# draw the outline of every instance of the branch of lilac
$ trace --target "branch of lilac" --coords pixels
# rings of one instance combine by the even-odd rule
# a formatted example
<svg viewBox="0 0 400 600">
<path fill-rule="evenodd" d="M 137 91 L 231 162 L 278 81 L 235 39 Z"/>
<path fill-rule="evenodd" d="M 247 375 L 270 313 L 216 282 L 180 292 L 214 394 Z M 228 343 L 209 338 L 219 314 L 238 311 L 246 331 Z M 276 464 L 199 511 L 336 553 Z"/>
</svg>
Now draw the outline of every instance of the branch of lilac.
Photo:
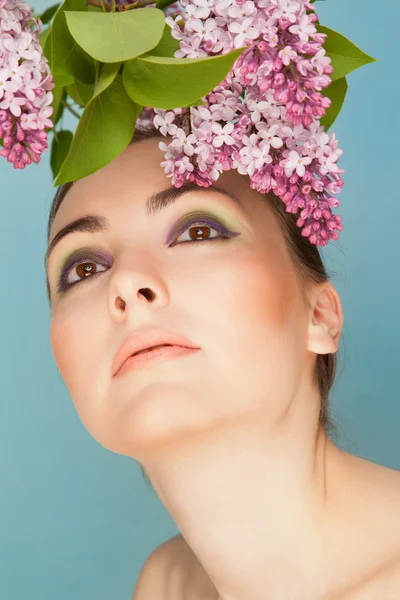
<svg viewBox="0 0 400 600">
<path fill-rule="evenodd" d="M 113 3 L 100 0 L 87 0 L 87 5 L 89 5 L 100 8 L 105 8 L 109 11 L 113 11 L 113 8 L 118 12 L 121 12 L 138 8 L 142 8 L 148 5 L 155 4 L 155 0 L 138 0 L 130 4 L 124 5 L 117 4 L 113 7 Z"/>
<path fill-rule="evenodd" d="M 171 144 L 159 143 L 166 159 L 161 164 L 177 188 L 187 181 L 193 181 L 206 188 L 224 171 L 234 169 L 251 177 L 251 187 L 262 193 L 273 191 L 285 203 L 287 212 L 300 213 L 296 223 L 312 244 L 324 246 L 332 239 L 337 241 L 343 228 L 341 216 L 331 213 L 341 202 L 333 196 L 340 192 L 344 184 L 337 162 L 343 152 L 334 132 L 328 133 L 320 122 L 333 101 L 321 91 L 332 83 L 333 64 L 324 47 L 327 35 L 318 32 L 319 19 L 309 0 L 180 0 L 181 9 L 169 7 L 165 13 L 172 37 L 179 41 L 179 49 L 173 53 L 176 59 L 219 56 L 239 48 L 246 48 L 223 81 L 208 94 L 202 105 L 168 110 L 145 107 L 134 123 L 140 125 L 154 124 L 164 136 L 173 136 Z M 7 31 L 0 39 L 0 137 L 4 142 L 0 154 L 20 170 L 33 162 L 40 163 L 42 153 L 48 148 L 48 130 L 56 125 L 52 120 L 55 84 L 48 60 L 40 48 L 40 25 L 25 0 L 0 0 L 0 32 Z M 103 11 L 112 12 L 168 4 L 170 0 L 86 0 L 87 4 Z M 15 73 L 19 58 L 25 61 L 24 69 L 29 68 L 29 79 Z M 78 119 L 78 111 L 64 99 L 63 107 Z"/>
<path fill-rule="evenodd" d="M 81 118 L 81 115 L 73 109 L 73 107 L 64 100 L 62 102 L 71 113 L 79 119 Z"/>
</svg>

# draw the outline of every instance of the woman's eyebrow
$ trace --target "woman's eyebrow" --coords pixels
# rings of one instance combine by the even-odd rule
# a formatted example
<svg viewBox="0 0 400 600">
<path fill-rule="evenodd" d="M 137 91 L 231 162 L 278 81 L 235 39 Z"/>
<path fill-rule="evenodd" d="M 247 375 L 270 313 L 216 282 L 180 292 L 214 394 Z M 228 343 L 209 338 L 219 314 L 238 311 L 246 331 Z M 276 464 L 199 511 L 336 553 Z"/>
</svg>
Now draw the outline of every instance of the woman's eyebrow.
<svg viewBox="0 0 400 600">
<path fill-rule="evenodd" d="M 196 183 L 190 182 L 178 188 L 173 187 L 162 190 L 149 197 L 146 202 L 146 212 L 147 216 L 151 217 L 169 206 L 186 193 L 194 191 L 200 191 L 204 192 L 211 191 L 218 192 L 233 199 L 247 216 L 247 211 L 243 202 L 233 193 L 225 190 L 214 185 L 207 187 L 200 187 Z M 50 243 L 46 252 L 44 262 L 47 275 L 49 258 L 56 245 L 65 237 L 70 234 L 76 232 L 85 232 L 94 233 L 104 231 L 109 229 L 109 222 L 106 217 L 99 215 L 85 215 L 64 226 L 56 235 Z"/>
</svg>

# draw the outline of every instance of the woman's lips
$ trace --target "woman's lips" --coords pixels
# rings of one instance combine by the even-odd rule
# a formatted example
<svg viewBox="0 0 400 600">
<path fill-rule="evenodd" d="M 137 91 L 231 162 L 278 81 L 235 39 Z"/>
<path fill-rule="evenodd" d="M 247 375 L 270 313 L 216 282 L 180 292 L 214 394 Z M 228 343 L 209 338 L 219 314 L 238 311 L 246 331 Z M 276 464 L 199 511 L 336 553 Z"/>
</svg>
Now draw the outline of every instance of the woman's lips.
<svg viewBox="0 0 400 600">
<path fill-rule="evenodd" d="M 116 375 L 117 377 L 130 370 L 135 370 L 147 365 L 151 362 L 160 361 L 168 359 L 174 359 L 191 354 L 199 350 L 199 348 L 191 348 L 175 345 L 162 345 L 138 352 L 126 360 Z"/>
<path fill-rule="evenodd" d="M 147 348 L 135 353 L 134 357 L 140 354 L 147 353 L 153 351 L 158 348 L 165 347 L 171 347 L 174 345 L 170 344 L 162 344 L 164 345 L 159 345 L 155 347 L 151 348 Z"/>
</svg>

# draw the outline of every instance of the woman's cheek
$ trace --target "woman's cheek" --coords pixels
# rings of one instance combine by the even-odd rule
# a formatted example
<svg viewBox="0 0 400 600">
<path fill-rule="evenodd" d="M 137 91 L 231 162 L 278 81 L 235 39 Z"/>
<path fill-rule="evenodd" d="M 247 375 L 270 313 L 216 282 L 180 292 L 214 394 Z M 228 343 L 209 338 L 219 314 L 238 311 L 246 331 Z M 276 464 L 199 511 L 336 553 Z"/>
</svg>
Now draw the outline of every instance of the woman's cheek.
<svg viewBox="0 0 400 600">
<path fill-rule="evenodd" d="M 69 362 L 68 355 L 69 357 L 69 346 L 70 332 L 64 322 L 58 317 L 53 317 L 50 327 L 50 341 L 55 361 L 63 379 L 65 379 L 65 375 Z"/>
<path fill-rule="evenodd" d="M 242 320 L 250 320 L 259 328 L 265 326 L 266 330 L 279 332 L 287 326 L 292 314 L 298 293 L 293 272 L 280 260 L 271 256 L 267 257 L 259 252 L 235 257 L 235 268 L 226 271 L 229 281 L 226 289 L 230 290 L 228 302 L 228 306 L 233 313 Z"/>
<path fill-rule="evenodd" d="M 253 253 L 250 257 L 237 258 L 229 283 L 230 292 L 225 306 L 224 317 L 226 325 L 231 325 L 242 350 L 243 361 L 247 361 L 251 355 L 255 374 L 262 366 L 263 375 L 267 374 L 265 369 L 280 370 L 283 364 L 291 363 L 296 371 L 298 365 L 303 359 L 303 323 L 297 279 L 294 270 L 279 258 L 268 257 Z M 243 355 L 243 346 L 247 350 Z"/>
<path fill-rule="evenodd" d="M 88 431 L 95 437 L 103 416 L 102 412 L 94 409 L 94 403 L 99 393 L 97 386 L 104 387 L 104 381 L 99 377 L 99 373 L 94 371 L 94 365 L 90 363 L 91 357 L 96 361 L 92 343 L 97 343 L 91 336 L 83 335 L 81 326 L 73 326 L 69 319 L 55 317 L 51 324 L 50 331 L 50 336 L 54 357 L 59 370 L 79 417 Z"/>
<path fill-rule="evenodd" d="M 71 395 L 72 395 L 76 386 L 84 384 L 85 377 L 82 375 L 83 371 L 91 368 L 89 363 L 92 352 L 88 344 L 92 343 L 90 336 L 83 334 L 80 326 L 74 328 L 74 323 L 80 322 L 75 319 L 72 324 L 69 319 L 61 317 L 54 317 L 51 323 L 50 330 L 50 340 L 55 360 L 61 375 Z"/>
</svg>

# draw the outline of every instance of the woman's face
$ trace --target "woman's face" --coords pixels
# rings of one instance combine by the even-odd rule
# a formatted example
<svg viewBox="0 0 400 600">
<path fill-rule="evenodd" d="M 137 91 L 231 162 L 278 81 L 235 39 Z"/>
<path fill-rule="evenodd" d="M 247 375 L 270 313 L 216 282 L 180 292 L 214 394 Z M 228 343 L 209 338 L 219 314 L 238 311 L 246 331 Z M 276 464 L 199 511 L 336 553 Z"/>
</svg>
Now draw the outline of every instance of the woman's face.
<svg viewBox="0 0 400 600">
<path fill-rule="evenodd" d="M 261 194 L 249 188 L 249 179 L 233 170 L 222 174 L 216 183 L 218 187 L 237 196 L 243 204 L 243 210 L 233 199 L 218 192 L 198 188 L 183 195 L 172 204 L 152 216 L 147 216 L 145 203 L 152 194 L 173 186 L 160 164 L 164 157 L 155 138 L 129 145 L 111 164 L 75 183 L 66 196 L 52 225 L 50 240 L 67 224 L 85 215 L 98 215 L 109 220 L 109 229 L 95 233 L 79 232 L 63 237 L 50 256 L 48 273 L 52 304 L 50 335 L 55 360 L 83 424 L 100 444 L 118 453 L 140 458 L 145 451 L 180 437 L 245 420 L 272 423 L 281 417 L 297 392 L 304 374 L 309 314 L 277 220 Z M 112 364 L 116 351 L 127 336 L 144 327 L 156 327 L 175 332 L 190 339 L 200 350 L 181 359 L 157 362 L 115 378 L 112 374 Z M 83 267 L 74 266 L 64 279 L 73 286 L 63 292 L 57 292 L 58 280 L 72 252 L 81 250 L 80 261 L 90 263 L 93 275 L 83 277 Z M 192 243 L 199 218 L 207 219 L 206 241 Z M 219 240 L 219 229 L 237 236 Z M 144 287 L 152 291 L 154 299 L 142 292 Z"/>
</svg>

